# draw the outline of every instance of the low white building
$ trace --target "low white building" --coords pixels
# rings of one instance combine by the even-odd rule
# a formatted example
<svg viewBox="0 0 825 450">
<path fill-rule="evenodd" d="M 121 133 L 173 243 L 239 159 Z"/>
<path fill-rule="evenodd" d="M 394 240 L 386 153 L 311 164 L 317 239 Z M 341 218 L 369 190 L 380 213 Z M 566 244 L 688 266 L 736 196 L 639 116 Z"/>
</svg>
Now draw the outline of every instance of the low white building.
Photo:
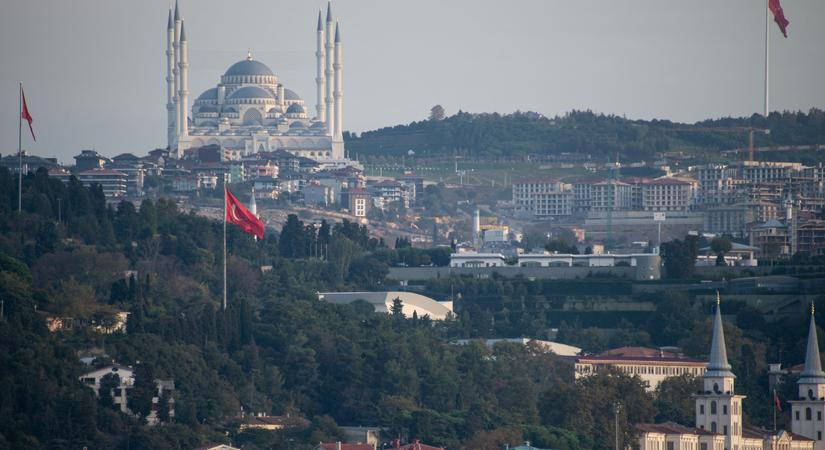
<svg viewBox="0 0 825 450">
<path fill-rule="evenodd" d="M 551 352 L 556 355 L 563 356 L 575 356 L 581 353 L 582 349 L 578 347 L 573 346 L 556 342 L 527 338 L 500 338 L 496 339 L 461 339 L 454 341 L 455 344 L 462 345 L 466 345 L 475 341 L 481 341 L 491 348 L 500 343 L 513 343 L 523 345 L 535 345 L 547 352 Z"/>
<path fill-rule="evenodd" d="M 503 254 L 499 253 L 458 252 L 460 253 L 452 253 L 450 261 L 450 267 L 467 267 L 471 268 L 484 267 L 501 267 L 505 266 L 505 258 Z"/>
<path fill-rule="evenodd" d="M 114 403 L 122 413 L 132 414 L 128 407 L 128 393 L 135 385 L 134 371 L 131 367 L 119 365 L 109 365 L 83 374 L 78 378 L 82 383 L 94 390 L 96 396 L 100 396 L 101 380 L 106 376 L 111 374 L 118 377 L 119 383 L 117 387 L 111 389 L 110 395 Z M 148 424 L 153 425 L 157 424 L 159 420 L 157 413 L 157 408 L 164 391 L 175 391 L 174 380 L 168 380 L 154 379 L 157 390 L 156 395 L 153 396 L 151 410 L 149 414 L 146 418 Z M 174 417 L 174 400 L 170 396 L 169 401 L 169 413 L 170 417 Z"/>
<path fill-rule="evenodd" d="M 440 302 L 428 297 L 415 293 L 403 291 L 387 291 L 383 292 L 318 292 L 318 300 L 336 304 L 349 304 L 361 299 L 373 305 L 376 312 L 389 313 L 396 298 L 401 300 L 403 314 L 409 318 L 415 313 L 420 319 L 426 315 L 435 320 L 446 320 L 453 314 L 452 302 Z"/>
<path fill-rule="evenodd" d="M 96 395 L 100 396 L 101 381 L 104 377 L 110 374 L 117 376 L 119 379 L 119 384 L 117 388 L 113 388 L 110 393 L 114 404 L 124 413 L 129 412 L 127 405 L 127 391 L 133 387 L 134 383 L 134 378 L 133 369 L 126 366 L 116 365 L 112 365 L 97 369 L 81 375 L 80 380 L 84 385 L 93 389 Z"/>
</svg>

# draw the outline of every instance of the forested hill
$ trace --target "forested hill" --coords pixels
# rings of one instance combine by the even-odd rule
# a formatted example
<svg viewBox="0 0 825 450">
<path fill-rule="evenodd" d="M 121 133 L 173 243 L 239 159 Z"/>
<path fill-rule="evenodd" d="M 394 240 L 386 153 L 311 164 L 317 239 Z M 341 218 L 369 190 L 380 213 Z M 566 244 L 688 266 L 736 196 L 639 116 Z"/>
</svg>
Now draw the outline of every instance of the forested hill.
<svg viewBox="0 0 825 450">
<path fill-rule="evenodd" d="M 108 206 L 100 186 L 85 187 L 73 177 L 67 185 L 41 170 L 23 178 L 23 214 L 17 212 L 17 181 L 5 168 L 0 173 L 0 449 L 191 449 L 208 441 L 231 443 L 246 450 L 266 449 L 311 450 L 319 443 L 344 439 L 339 424 L 383 427 L 385 443 L 399 436 L 454 450 L 496 450 L 528 440 L 538 447 L 564 450 L 609 448 L 613 445 L 614 403 L 622 402 L 620 442 L 634 442 L 634 423 L 671 420 L 688 425 L 693 415 L 692 393 L 699 388 L 696 380 L 683 376 L 667 380 L 652 397 L 638 377 L 605 371 L 574 384 L 571 364 L 533 345 L 499 344 L 492 349 L 480 342 L 453 346 L 456 338 L 546 337 L 550 326 L 558 326 L 558 340 L 595 352 L 627 345 L 680 345 L 690 357 L 707 357 L 710 321 L 700 305 L 684 294 L 657 293 L 638 298 L 658 305 L 655 312 L 643 315 L 609 313 L 595 318 L 617 332 L 582 326 L 577 315 L 559 323 L 567 296 L 632 295 L 630 281 L 618 279 L 557 280 L 442 278 L 427 283 L 426 292 L 456 293 L 456 319 L 435 323 L 427 317 L 405 317 L 399 304 L 388 314 L 376 314 L 371 304 L 336 305 L 318 301 L 316 292 L 386 290 L 388 267 L 417 252 L 435 262 L 445 254 L 408 248 L 391 249 L 369 235 L 366 227 L 350 223 L 308 225 L 291 214 L 279 235 L 270 229 L 262 242 L 230 226 L 228 239 L 229 309 L 222 311 L 222 225 L 218 222 L 180 211 L 175 202 L 163 199 Z M 764 384 L 768 360 L 799 361 L 803 358 L 807 316 L 766 324 L 758 312 L 740 305 L 735 324 L 727 321 L 725 332 L 739 390 L 749 398 L 744 410 L 750 423 L 765 426 L 771 422 L 772 404 Z M 114 363 L 134 367 L 135 379 L 127 404 L 135 415 L 121 413 L 109 395 L 97 396 L 79 380 L 83 373 Z M 304 425 L 276 432 L 240 429 L 242 411 L 305 418 Z M 158 406 L 161 425 L 150 427 L 145 421 L 153 402 L 154 379 L 174 380 L 174 415 Z M 125 332 L 103 334 L 96 326 L 111 326 L 115 312 L 130 312 Z M 52 316 L 74 324 L 71 329 L 49 331 L 46 318 Z M 796 385 L 792 382 L 780 387 L 781 398 L 789 400 Z M 80 361 L 83 355 L 97 356 L 90 366 Z M 816 302 L 825 309 L 825 295 Z"/>
<path fill-rule="evenodd" d="M 651 160 L 656 152 L 685 149 L 711 152 L 747 146 L 747 127 L 770 129 L 772 133 L 767 136 L 756 133 L 756 146 L 825 144 L 825 111 L 813 109 L 807 113 L 801 112 L 771 113 L 768 119 L 756 114 L 750 117 L 708 120 L 691 124 L 677 123 L 665 120 L 632 120 L 613 115 L 598 114 L 590 111 L 574 111 L 560 117 L 546 118 L 536 113 L 490 114 L 474 114 L 461 112 L 441 120 L 428 120 L 345 136 L 349 153 L 363 157 L 378 156 L 394 158 L 406 155 L 411 148 L 417 156 L 432 157 L 450 157 L 457 155 L 479 158 L 523 158 L 529 155 L 548 156 L 569 153 L 591 156 L 599 161 L 617 154 L 625 161 Z"/>
</svg>

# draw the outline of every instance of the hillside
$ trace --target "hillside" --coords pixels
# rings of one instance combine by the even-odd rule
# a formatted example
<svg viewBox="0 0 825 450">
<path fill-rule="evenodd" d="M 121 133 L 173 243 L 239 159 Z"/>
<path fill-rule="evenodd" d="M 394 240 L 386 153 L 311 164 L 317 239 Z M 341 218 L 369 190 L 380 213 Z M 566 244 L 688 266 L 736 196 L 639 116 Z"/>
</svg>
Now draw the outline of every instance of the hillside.
<svg viewBox="0 0 825 450">
<path fill-rule="evenodd" d="M 522 159 L 528 156 L 557 157 L 563 153 L 582 156 L 589 155 L 598 161 L 618 156 L 624 161 L 652 160 L 657 152 L 680 150 L 710 154 L 723 150 L 745 147 L 747 143 L 747 127 L 768 128 L 772 133 L 767 136 L 757 133 L 754 138 L 757 146 L 825 144 L 825 111 L 813 109 L 807 113 L 795 112 L 772 113 L 768 119 L 755 115 L 745 118 L 728 118 L 708 120 L 691 124 L 676 123 L 664 120 L 632 120 L 612 115 L 597 114 L 590 111 L 574 111 L 560 117 L 546 118 L 535 113 L 491 114 L 474 114 L 461 112 L 441 120 L 429 120 L 364 132 L 357 136 L 348 134 L 346 142 L 348 151 L 360 157 L 380 157 L 395 158 L 406 155 L 411 148 L 417 157 L 451 157 L 455 155 L 483 159 L 513 158 Z"/>
<path fill-rule="evenodd" d="M 655 420 L 690 420 L 695 379 L 675 378 L 667 385 L 670 393 L 653 399 L 639 379 L 608 371 L 574 384 L 570 364 L 531 345 L 451 345 L 454 338 L 547 337 L 550 326 L 558 326 L 558 340 L 595 352 L 624 345 L 681 345 L 689 356 L 707 357 L 709 320 L 701 304 L 689 297 L 667 293 L 644 299 L 658 305 L 654 314 L 605 318 L 613 333 L 554 315 L 569 296 L 632 295 L 630 281 L 615 279 L 570 281 L 491 278 L 435 279 L 424 288 L 434 295 L 463 294 L 456 302 L 458 317 L 442 323 L 400 313 L 376 314 L 370 304 L 335 305 L 317 301 L 316 291 L 386 289 L 388 266 L 411 256 L 412 249 L 391 249 L 370 236 L 366 227 L 345 222 L 314 227 L 291 215 L 280 234 L 270 229 L 261 243 L 231 226 L 228 232 L 229 309 L 221 310 L 222 224 L 178 210 L 174 202 L 163 199 L 107 206 L 100 186 L 86 188 L 74 178 L 66 185 L 41 170 L 24 178 L 23 213 L 16 213 L 17 183 L 7 170 L 0 171 L 0 355 L 0 448 L 45 449 L 110 448 L 117 449 L 190 449 L 209 441 L 230 442 L 246 450 L 273 448 L 312 450 L 318 442 L 342 439 L 339 425 L 382 426 L 387 440 L 400 436 L 455 450 L 497 449 L 529 440 L 538 447 L 564 450 L 609 448 L 614 436 L 601 432 L 614 424 L 611 405 L 620 400 L 626 407 L 620 421 L 623 443 L 633 440 L 633 423 Z M 740 378 L 737 388 L 751 400 L 744 411 L 753 424 L 770 424 L 770 405 L 762 374 L 778 354 L 795 363 L 804 354 L 804 317 L 768 324 L 750 308 L 730 305 L 737 323 L 726 323 L 731 362 Z M 78 379 L 95 366 L 115 363 L 135 367 L 135 382 L 127 404 L 137 415 L 125 414 L 113 407 L 111 396 L 97 396 Z M 276 432 L 239 430 L 242 411 L 306 418 L 306 426 Z M 161 426 L 150 427 L 146 422 L 154 379 L 173 379 L 175 415 L 161 414 Z M 130 312 L 125 332 L 102 334 L 96 326 L 110 324 L 116 312 Z M 46 318 L 55 316 L 77 324 L 71 329 L 49 331 Z M 327 248 L 325 259 L 312 258 L 311 248 Z M 90 353 L 98 358 L 88 366 L 79 357 Z M 789 399 L 794 385 L 783 386 L 782 399 Z"/>
</svg>

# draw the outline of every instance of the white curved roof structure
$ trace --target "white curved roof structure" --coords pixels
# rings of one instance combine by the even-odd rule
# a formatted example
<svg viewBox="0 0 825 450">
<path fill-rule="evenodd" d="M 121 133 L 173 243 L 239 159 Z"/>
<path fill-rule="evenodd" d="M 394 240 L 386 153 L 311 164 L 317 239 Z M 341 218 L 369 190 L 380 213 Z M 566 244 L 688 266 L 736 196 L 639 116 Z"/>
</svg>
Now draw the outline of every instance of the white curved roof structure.
<svg viewBox="0 0 825 450">
<path fill-rule="evenodd" d="M 446 320 L 452 313 L 452 302 L 439 302 L 433 299 L 416 293 L 401 291 L 387 291 L 383 292 L 326 292 L 318 293 L 319 300 L 325 301 L 336 304 L 348 304 L 359 300 L 363 300 L 375 306 L 375 312 L 390 313 L 394 299 L 399 298 L 402 302 L 404 315 L 409 318 L 415 312 L 419 318 L 427 315 L 434 320 Z"/>
</svg>

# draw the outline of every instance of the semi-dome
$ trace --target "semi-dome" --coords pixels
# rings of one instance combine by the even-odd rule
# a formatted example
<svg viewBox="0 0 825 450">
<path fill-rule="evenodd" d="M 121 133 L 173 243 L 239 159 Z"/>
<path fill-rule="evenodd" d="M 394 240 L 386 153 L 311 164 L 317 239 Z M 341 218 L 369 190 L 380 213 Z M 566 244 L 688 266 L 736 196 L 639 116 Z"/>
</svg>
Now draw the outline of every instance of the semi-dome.
<svg viewBox="0 0 825 450">
<path fill-rule="evenodd" d="M 217 100 L 218 95 L 218 91 L 217 88 L 210 88 L 201 93 L 196 100 L 196 101 L 207 100 Z"/>
<path fill-rule="evenodd" d="M 300 96 L 296 93 L 293 91 L 289 89 L 284 89 L 284 96 L 285 100 L 302 100 Z"/>
<path fill-rule="evenodd" d="M 304 123 L 300 121 L 296 121 L 292 123 L 291 123 L 289 127 L 291 129 L 295 129 L 304 128 L 306 127 Z"/>
<path fill-rule="evenodd" d="M 245 59 L 234 64 L 225 72 L 225 76 L 243 76 L 256 75 L 273 76 L 274 74 L 266 65 L 258 61 L 251 59 Z"/>
<path fill-rule="evenodd" d="M 246 86 L 233 91 L 229 98 L 230 100 L 245 99 L 270 99 L 274 100 L 274 96 L 267 90 L 257 86 Z"/>
<path fill-rule="evenodd" d="M 297 103 L 292 103 L 287 109 L 287 114 L 301 114 L 305 113 L 304 109 L 301 105 Z"/>
<path fill-rule="evenodd" d="M 326 125 L 324 122 L 318 121 L 312 124 L 310 128 L 313 129 L 326 129 Z"/>
</svg>

